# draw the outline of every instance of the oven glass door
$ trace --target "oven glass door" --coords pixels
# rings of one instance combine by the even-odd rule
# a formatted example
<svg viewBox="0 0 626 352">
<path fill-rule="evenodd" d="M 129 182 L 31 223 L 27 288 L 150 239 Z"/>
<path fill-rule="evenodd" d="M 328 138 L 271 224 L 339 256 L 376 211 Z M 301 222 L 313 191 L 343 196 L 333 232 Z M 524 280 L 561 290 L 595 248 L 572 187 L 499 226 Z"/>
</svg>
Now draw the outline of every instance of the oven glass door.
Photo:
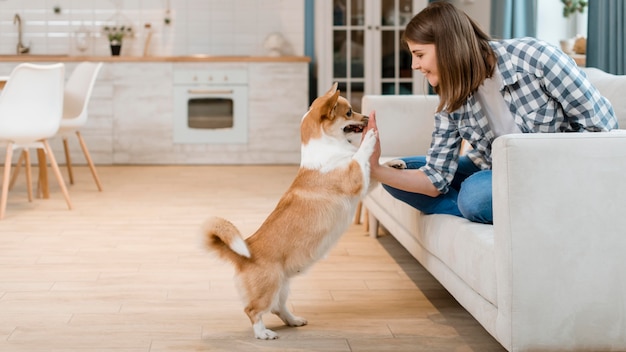
<svg viewBox="0 0 626 352">
<path fill-rule="evenodd" d="M 232 98 L 218 98 L 205 97 L 201 98 L 191 98 L 187 100 L 187 110 L 188 108 L 187 123 L 189 128 L 204 129 L 210 129 L 233 128 L 234 124 L 234 103 Z"/>
<path fill-rule="evenodd" d="M 238 144 L 247 143 L 247 86 L 238 86 L 234 85 L 222 86 L 200 87 L 193 85 L 179 85 L 174 88 L 175 99 L 174 124 L 174 143 L 183 143 L 224 144 Z"/>
</svg>

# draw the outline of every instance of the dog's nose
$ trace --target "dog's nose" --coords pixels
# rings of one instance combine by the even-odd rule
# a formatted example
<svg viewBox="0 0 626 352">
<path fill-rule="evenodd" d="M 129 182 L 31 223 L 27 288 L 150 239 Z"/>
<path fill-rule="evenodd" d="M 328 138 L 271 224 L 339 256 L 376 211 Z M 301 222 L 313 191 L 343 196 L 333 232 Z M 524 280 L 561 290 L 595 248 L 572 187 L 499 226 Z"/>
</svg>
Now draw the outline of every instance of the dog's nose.
<svg viewBox="0 0 626 352">
<path fill-rule="evenodd" d="M 363 119 L 366 125 L 367 125 L 368 121 L 369 121 L 369 117 L 365 115 L 363 115 Z"/>
</svg>

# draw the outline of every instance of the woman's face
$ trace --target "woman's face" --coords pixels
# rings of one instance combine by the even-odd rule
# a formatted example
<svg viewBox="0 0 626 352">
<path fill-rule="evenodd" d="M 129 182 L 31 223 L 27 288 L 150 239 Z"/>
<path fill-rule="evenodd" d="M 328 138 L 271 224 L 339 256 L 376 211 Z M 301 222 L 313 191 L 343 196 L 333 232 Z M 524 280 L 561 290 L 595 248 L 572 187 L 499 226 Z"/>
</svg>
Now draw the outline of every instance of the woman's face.
<svg viewBox="0 0 626 352">
<path fill-rule="evenodd" d="M 421 44 L 409 41 L 407 44 L 412 55 L 412 63 L 411 68 L 414 70 L 419 70 L 427 79 L 431 86 L 435 87 L 438 85 L 439 77 L 437 62 L 436 49 L 434 44 Z"/>
</svg>

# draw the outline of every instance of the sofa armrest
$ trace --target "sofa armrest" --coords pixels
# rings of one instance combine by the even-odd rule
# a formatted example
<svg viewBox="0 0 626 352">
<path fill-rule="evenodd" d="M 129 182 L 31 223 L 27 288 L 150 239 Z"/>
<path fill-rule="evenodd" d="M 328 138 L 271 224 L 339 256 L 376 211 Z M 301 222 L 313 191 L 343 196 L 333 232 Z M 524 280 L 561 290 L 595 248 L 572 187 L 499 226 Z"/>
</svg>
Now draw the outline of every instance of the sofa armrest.
<svg viewBox="0 0 626 352">
<path fill-rule="evenodd" d="M 595 350 L 626 350 L 626 180 L 626 134 L 622 131 L 602 133 L 523 134 L 501 136 L 493 143 L 493 196 L 495 247 L 498 287 L 498 333 L 509 336 L 518 350 L 564 350 L 589 348 Z"/>
<path fill-rule="evenodd" d="M 375 109 L 380 136 L 382 157 L 389 156 L 394 157 L 416 155 L 425 155 L 430 145 L 434 122 L 434 114 L 440 99 L 435 95 L 365 95 L 362 99 L 362 113 L 369 114 Z"/>
</svg>

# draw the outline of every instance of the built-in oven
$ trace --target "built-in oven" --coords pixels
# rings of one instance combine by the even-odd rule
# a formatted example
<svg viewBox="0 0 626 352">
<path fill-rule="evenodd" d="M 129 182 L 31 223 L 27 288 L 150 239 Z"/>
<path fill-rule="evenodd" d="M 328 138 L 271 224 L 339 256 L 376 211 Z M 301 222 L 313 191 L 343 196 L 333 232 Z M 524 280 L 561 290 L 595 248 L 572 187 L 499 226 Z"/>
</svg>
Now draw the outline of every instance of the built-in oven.
<svg viewBox="0 0 626 352">
<path fill-rule="evenodd" d="M 173 138 L 175 143 L 234 144 L 247 143 L 248 125 L 247 121 L 248 83 L 247 70 L 212 70 L 176 69 L 174 73 L 174 131 Z"/>
</svg>

